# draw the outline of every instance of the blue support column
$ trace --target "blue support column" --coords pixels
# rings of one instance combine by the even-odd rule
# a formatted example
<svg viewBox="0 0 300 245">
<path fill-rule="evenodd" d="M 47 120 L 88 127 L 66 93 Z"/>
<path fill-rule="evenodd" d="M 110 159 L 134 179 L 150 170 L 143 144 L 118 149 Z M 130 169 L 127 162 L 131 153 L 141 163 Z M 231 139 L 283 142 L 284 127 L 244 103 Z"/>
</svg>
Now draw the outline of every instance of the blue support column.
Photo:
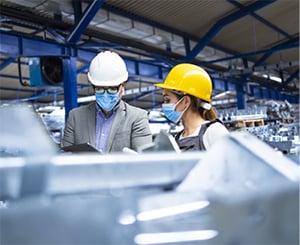
<svg viewBox="0 0 300 245">
<path fill-rule="evenodd" d="M 65 119 L 67 119 L 70 110 L 77 107 L 78 106 L 77 99 L 77 83 L 76 62 L 76 58 L 74 57 L 70 57 L 68 58 L 64 58 L 63 61 L 63 66 L 64 86 L 64 92 L 65 112 Z"/>
<path fill-rule="evenodd" d="M 237 81 L 236 87 L 236 91 L 237 105 L 237 109 L 245 109 L 246 105 L 245 104 L 245 98 L 243 85 L 244 83 L 240 81 L 238 83 Z"/>
<path fill-rule="evenodd" d="M 76 25 L 80 20 L 80 16 L 82 15 L 82 5 L 81 1 L 76 0 L 72 0 L 72 4 L 74 12 L 74 17 Z"/>
</svg>

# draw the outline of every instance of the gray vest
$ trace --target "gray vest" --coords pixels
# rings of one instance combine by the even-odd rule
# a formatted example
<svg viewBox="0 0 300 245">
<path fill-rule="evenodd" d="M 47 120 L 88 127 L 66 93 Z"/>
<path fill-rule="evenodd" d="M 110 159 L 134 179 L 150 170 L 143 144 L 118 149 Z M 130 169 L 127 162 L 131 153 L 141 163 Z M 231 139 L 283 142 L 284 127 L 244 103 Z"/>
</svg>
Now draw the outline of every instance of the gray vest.
<svg viewBox="0 0 300 245">
<path fill-rule="evenodd" d="M 203 136 L 208 127 L 213 124 L 217 122 L 219 122 L 223 124 L 219 119 L 215 119 L 215 120 L 209 122 L 202 125 L 201 126 L 199 133 L 197 136 L 182 138 L 184 139 L 180 139 L 180 136 L 183 131 L 183 130 L 176 135 L 175 138 L 176 141 L 181 151 L 185 152 L 186 151 L 202 151 L 206 150 L 206 149 L 203 142 Z"/>
</svg>

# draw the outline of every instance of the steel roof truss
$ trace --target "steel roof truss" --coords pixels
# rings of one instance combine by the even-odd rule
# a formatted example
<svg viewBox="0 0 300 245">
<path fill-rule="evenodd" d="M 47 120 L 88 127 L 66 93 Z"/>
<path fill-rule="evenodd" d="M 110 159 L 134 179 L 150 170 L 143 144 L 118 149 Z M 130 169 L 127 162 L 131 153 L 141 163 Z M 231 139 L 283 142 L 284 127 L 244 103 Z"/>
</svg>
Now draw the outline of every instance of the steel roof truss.
<svg viewBox="0 0 300 245">
<path fill-rule="evenodd" d="M 292 39 L 292 37 L 287 33 L 282 30 L 265 19 L 255 13 L 251 13 L 250 15 L 254 17 L 254 18 L 258 20 L 262 23 L 269 27 L 275 31 L 290 39 Z M 236 6 L 237 7 L 242 8 L 240 9 L 244 8 L 244 6 L 238 2 L 234 0 L 226 0 L 230 3 Z"/>
<path fill-rule="evenodd" d="M 269 5 L 276 1 L 277 0 L 271 0 L 267 1 L 259 1 L 232 14 L 218 21 L 208 32 L 204 37 L 183 60 L 185 62 L 189 62 L 193 60 L 202 50 L 218 33 L 222 28 L 231 23 L 241 18 Z"/>
<path fill-rule="evenodd" d="M 82 16 L 69 35 L 66 39 L 67 42 L 72 43 L 76 43 L 80 38 L 80 37 L 85 30 L 89 24 L 90 22 L 96 14 L 99 9 L 102 5 L 104 1 L 105 0 L 93 0 L 88 6 L 84 12 Z"/>
</svg>

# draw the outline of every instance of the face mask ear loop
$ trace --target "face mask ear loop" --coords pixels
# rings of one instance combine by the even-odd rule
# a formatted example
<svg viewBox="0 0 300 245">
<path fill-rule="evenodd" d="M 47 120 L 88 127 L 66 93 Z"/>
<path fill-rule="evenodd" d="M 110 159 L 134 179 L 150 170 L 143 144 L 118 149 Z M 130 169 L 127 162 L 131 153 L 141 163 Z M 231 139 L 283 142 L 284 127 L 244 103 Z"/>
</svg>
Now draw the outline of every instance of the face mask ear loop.
<svg viewBox="0 0 300 245">
<path fill-rule="evenodd" d="M 119 86 L 119 91 L 118 89 L 119 97 L 121 97 L 122 96 L 125 90 L 125 84 L 124 82 L 124 86 L 122 82 Z"/>
<path fill-rule="evenodd" d="M 176 108 L 177 106 L 186 95 L 184 95 L 180 100 L 176 102 L 174 110 L 176 111 Z M 189 108 L 187 107 L 185 108 L 184 109 L 182 112 L 183 113 Z"/>
</svg>

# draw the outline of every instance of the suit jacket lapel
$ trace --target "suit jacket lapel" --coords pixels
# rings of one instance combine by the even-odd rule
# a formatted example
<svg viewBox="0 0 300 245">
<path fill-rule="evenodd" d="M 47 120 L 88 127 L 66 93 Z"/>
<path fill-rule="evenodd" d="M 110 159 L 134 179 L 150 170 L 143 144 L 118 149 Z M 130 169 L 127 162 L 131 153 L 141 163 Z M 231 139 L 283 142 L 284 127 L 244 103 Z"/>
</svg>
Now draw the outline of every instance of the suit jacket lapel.
<svg viewBox="0 0 300 245">
<path fill-rule="evenodd" d="M 96 105 L 95 103 L 91 103 L 89 107 L 90 112 L 88 114 L 89 116 L 84 120 L 87 120 L 88 129 L 89 141 L 91 144 L 95 146 L 96 142 L 95 144 L 96 125 Z"/>
<path fill-rule="evenodd" d="M 107 145 L 107 151 L 110 151 L 112 146 L 113 140 L 117 131 L 121 124 L 123 120 L 125 113 L 126 110 L 124 102 L 121 99 L 118 110 L 117 109 L 116 114 L 112 124 L 108 140 Z"/>
</svg>

